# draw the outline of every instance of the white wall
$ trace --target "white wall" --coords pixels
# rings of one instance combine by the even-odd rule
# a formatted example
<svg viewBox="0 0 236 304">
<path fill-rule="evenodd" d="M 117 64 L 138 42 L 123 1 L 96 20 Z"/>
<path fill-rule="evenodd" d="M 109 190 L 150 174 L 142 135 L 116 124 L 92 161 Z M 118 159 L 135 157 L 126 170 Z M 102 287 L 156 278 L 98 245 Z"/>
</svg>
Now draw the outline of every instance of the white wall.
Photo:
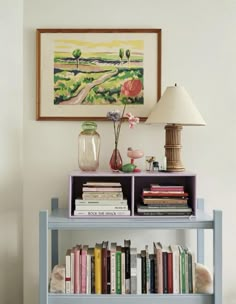
<svg viewBox="0 0 236 304">
<path fill-rule="evenodd" d="M 22 162 L 22 115 L 23 111 L 22 102 L 22 66 L 23 26 L 23 5 L 21 0 L 9 0 L 8 2 L 0 1 L 0 31 L 1 43 L 0 52 L 1 64 L 0 89 L 1 93 L 0 102 L 1 106 L 0 115 L 0 217 L 0 302 L 8 304 L 21 302 L 23 294 L 22 268 L 22 178 L 21 174 Z"/>
<path fill-rule="evenodd" d="M 205 197 L 208 210 L 218 208 L 224 210 L 223 260 L 224 303 L 234 304 L 236 295 L 235 286 L 236 265 L 231 260 L 236 254 L 236 247 L 232 238 L 236 231 L 235 220 L 235 208 L 236 187 L 234 186 L 236 166 L 235 156 L 236 144 L 235 125 L 236 33 L 236 2 L 232 0 L 201 0 L 197 1 L 189 0 L 174 1 L 166 0 L 144 0 L 117 1 L 105 0 L 95 1 L 63 0 L 59 1 L 53 0 L 24 0 L 24 105 L 23 173 L 24 193 L 23 197 L 24 273 L 24 304 L 35 304 L 38 300 L 38 213 L 40 209 L 50 208 L 50 197 L 57 196 L 61 199 L 61 206 L 66 206 L 68 193 L 68 175 L 71 170 L 77 169 L 77 137 L 81 127 L 81 122 L 39 122 L 35 121 L 35 28 L 163 28 L 162 65 L 162 92 L 169 85 L 177 83 L 185 86 L 207 123 L 207 127 L 183 128 L 183 158 L 186 168 L 198 174 L 198 197 Z M 130 132 L 124 124 L 121 134 L 120 148 L 124 155 L 127 146 L 144 147 L 145 154 L 156 154 L 163 157 L 164 130 L 160 127 L 140 124 L 133 132 L 132 138 L 126 135 Z M 107 169 L 113 141 L 112 125 L 108 122 L 99 122 L 98 128 L 103 140 L 101 155 L 101 169 Z M 4 175 L 4 182 L 10 174 L 9 165 L 14 170 L 19 169 L 17 154 L 8 163 Z M 6 127 L 6 132 L 2 132 L 3 136 L 17 132 L 20 127 L 19 116 L 14 118 L 17 130 L 12 125 Z M 17 202 L 13 203 L 10 196 L 17 194 L 11 192 L 6 195 L 8 201 L 17 207 Z M 12 147 L 8 146 L 5 152 L 12 153 Z M 14 134 L 18 143 L 20 138 L 19 134 Z M 207 258 L 211 250 L 207 248 Z M 106 141 L 109 145 L 105 146 Z"/>
</svg>

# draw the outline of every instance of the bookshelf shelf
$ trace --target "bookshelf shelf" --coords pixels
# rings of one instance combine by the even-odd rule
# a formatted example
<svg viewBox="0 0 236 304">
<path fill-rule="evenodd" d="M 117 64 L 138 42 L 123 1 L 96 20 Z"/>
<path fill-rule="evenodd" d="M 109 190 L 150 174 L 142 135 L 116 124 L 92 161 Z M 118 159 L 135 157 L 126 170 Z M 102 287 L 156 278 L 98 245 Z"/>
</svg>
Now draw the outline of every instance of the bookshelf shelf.
<svg viewBox="0 0 236 304">
<path fill-rule="evenodd" d="M 192 196 L 192 203 L 195 204 L 195 215 L 190 217 L 180 218 L 145 216 L 139 216 L 134 213 L 130 217 L 120 218 L 69 218 L 68 209 L 58 208 L 58 198 L 52 198 L 52 209 L 49 215 L 49 210 L 40 211 L 39 216 L 39 304 L 120 304 L 121 301 L 130 304 L 157 304 L 218 304 L 222 304 L 222 212 L 219 210 L 214 210 L 212 215 L 206 214 L 203 209 L 203 200 L 197 200 L 195 203 L 195 176 L 191 174 L 159 174 L 142 174 L 136 175 L 128 174 L 119 174 L 119 178 L 111 173 L 101 173 L 102 178 L 106 177 L 115 176 L 115 180 L 121 180 L 124 184 L 127 178 L 131 178 L 131 181 L 127 184 L 131 191 L 132 207 L 134 207 L 135 195 L 135 191 L 139 191 L 137 187 L 141 187 L 146 183 L 158 178 L 169 178 L 173 181 L 180 177 L 182 181 L 184 180 Z M 51 266 L 58 264 L 58 232 L 61 230 L 74 230 L 83 233 L 83 230 L 92 230 L 97 229 L 102 230 L 107 228 L 114 229 L 123 229 L 127 230 L 138 229 L 166 229 L 170 230 L 187 229 L 196 229 L 197 233 L 197 261 L 204 264 L 204 230 L 213 230 L 213 259 L 214 269 L 213 273 L 214 285 L 214 294 L 143 294 L 139 295 L 133 294 L 126 295 L 66 294 L 50 294 L 48 291 L 48 284 L 49 246 L 51 250 L 50 251 Z M 93 181 L 95 176 L 99 181 L 99 174 L 84 173 L 83 177 L 86 181 L 88 176 Z M 75 185 L 81 184 L 77 179 L 81 178 L 81 174 L 73 173 L 72 178 L 76 180 Z M 138 183 L 134 180 L 139 177 L 141 178 Z M 71 196 L 74 190 L 71 189 Z M 69 202 L 72 201 L 70 196 Z M 48 237 L 50 232 L 51 238 Z"/>
</svg>

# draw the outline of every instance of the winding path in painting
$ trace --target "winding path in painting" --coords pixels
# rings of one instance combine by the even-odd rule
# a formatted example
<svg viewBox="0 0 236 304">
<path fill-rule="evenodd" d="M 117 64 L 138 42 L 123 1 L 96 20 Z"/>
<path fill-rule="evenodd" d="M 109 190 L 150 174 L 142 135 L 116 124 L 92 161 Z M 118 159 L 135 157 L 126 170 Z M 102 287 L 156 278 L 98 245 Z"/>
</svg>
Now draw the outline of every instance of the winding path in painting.
<svg viewBox="0 0 236 304">
<path fill-rule="evenodd" d="M 82 104 L 82 103 L 88 94 L 91 89 L 96 86 L 100 84 L 105 82 L 105 81 L 118 73 L 118 69 L 116 69 L 103 75 L 99 78 L 88 84 L 80 91 L 78 95 L 66 101 L 61 102 L 60 105 L 73 105 Z"/>
</svg>

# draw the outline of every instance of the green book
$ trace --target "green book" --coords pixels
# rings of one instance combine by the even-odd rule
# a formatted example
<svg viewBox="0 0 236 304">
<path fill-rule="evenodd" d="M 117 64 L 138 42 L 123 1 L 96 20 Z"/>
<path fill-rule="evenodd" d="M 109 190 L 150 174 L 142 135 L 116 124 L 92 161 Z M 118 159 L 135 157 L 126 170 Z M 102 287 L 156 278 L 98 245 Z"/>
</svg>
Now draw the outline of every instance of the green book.
<svg viewBox="0 0 236 304">
<path fill-rule="evenodd" d="M 121 253 L 122 251 L 121 246 L 117 246 L 116 249 L 116 294 L 121 294 Z"/>
<path fill-rule="evenodd" d="M 185 252 L 183 248 L 181 247 L 183 246 L 179 246 L 180 258 L 180 293 L 186 293 L 186 280 L 185 275 L 186 275 L 185 258 Z"/>
</svg>

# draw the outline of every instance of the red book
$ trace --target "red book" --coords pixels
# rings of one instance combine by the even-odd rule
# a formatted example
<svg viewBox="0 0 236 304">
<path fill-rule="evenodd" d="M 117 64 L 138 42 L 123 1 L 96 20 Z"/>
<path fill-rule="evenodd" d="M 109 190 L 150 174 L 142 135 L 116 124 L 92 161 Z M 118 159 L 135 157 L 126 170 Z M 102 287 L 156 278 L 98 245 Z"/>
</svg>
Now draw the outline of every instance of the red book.
<svg viewBox="0 0 236 304">
<path fill-rule="evenodd" d="M 168 277 L 167 287 L 168 293 L 173 293 L 173 253 L 171 252 L 167 252 L 167 279 Z"/>
</svg>

